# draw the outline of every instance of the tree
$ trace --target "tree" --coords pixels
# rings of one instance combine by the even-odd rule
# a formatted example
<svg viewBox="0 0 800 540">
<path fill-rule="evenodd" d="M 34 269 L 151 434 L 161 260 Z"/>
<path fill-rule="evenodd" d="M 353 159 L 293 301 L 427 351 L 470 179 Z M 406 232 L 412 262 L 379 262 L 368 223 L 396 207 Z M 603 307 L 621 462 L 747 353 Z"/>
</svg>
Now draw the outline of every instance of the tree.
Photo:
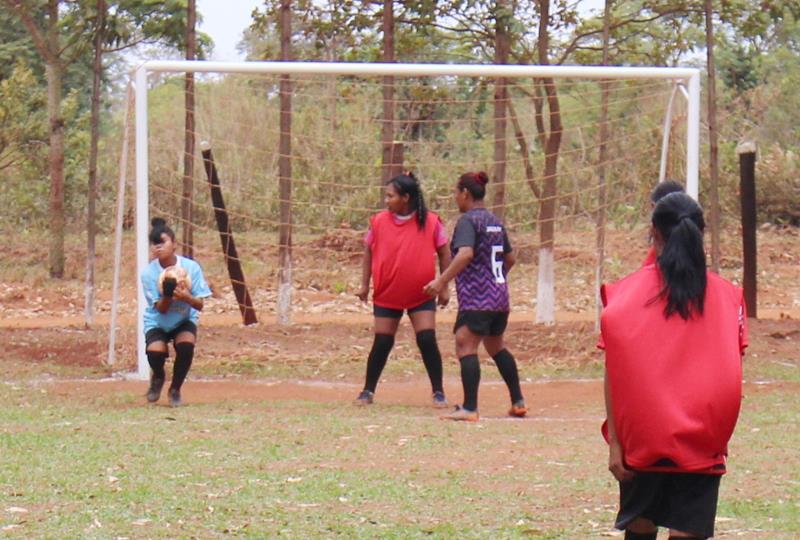
<svg viewBox="0 0 800 540">
<path fill-rule="evenodd" d="M 47 82 L 47 104 L 49 127 L 50 225 L 49 272 L 51 277 L 60 278 L 64 276 L 64 247 L 65 231 L 64 192 L 64 121 L 61 109 L 63 75 L 65 67 L 71 63 L 84 52 L 84 45 L 78 33 L 70 33 L 63 20 L 69 21 L 77 8 L 73 5 L 62 5 L 61 0 L 46 0 L 46 6 L 39 2 L 26 3 L 21 0 L 3 0 L 4 4 L 17 15 L 28 32 L 38 53 L 44 62 Z"/>
</svg>

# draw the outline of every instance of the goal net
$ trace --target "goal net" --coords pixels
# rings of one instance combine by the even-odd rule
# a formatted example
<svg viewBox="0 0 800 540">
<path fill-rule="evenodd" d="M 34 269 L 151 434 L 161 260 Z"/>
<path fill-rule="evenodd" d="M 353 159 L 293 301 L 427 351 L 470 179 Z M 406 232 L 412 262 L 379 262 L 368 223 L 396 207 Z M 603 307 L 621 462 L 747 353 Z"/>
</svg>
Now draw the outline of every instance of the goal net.
<svg viewBox="0 0 800 540">
<path fill-rule="evenodd" d="M 660 178 L 679 179 L 696 198 L 699 130 L 699 72 L 695 69 L 383 64 L 147 62 L 138 69 L 136 79 L 136 267 L 143 268 L 150 258 L 147 236 L 150 217 L 163 216 L 175 230 L 183 253 L 190 252 L 203 268 L 215 295 L 206 301 L 205 315 L 271 322 L 320 321 L 353 313 L 368 315 L 372 310 L 353 296 L 360 282 L 363 239 L 370 215 L 382 207 L 383 181 L 398 172 L 411 169 L 420 180 L 428 207 L 441 216 L 450 233 L 459 213 L 452 199 L 454 183 L 463 172 L 483 170 L 491 176 L 485 203 L 505 221 L 519 262 L 510 279 L 513 310 L 530 313 L 531 321 L 551 323 L 560 318 L 595 318 L 597 281 L 615 279 L 637 268 L 646 253 L 649 192 Z M 188 184 L 185 176 L 184 74 L 194 72 L 194 172 Z M 140 334 L 139 375 L 146 376 L 147 366 Z M 144 305 L 139 291 L 139 321 Z"/>
</svg>

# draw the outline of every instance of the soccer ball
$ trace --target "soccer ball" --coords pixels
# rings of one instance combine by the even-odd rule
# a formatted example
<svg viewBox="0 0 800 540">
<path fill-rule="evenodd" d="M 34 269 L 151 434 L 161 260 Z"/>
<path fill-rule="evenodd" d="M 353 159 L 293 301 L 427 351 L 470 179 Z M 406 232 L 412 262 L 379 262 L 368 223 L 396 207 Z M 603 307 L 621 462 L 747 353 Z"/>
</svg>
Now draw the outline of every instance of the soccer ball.
<svg viewBox="0 0 800 540">
<path fill-rule="evenodd" d="M 174 278 L 178 284 L 183 283 L 187 290 L 191 290 L 192 283 L 191 278 L 188 273 L 184 268 L 177 266 L 171 266 L 164 269 L 161 273 L 158 280 L 158 287 L 159 293 L 163 294 L 163 283 L 166 277 Z"/>
</svg>

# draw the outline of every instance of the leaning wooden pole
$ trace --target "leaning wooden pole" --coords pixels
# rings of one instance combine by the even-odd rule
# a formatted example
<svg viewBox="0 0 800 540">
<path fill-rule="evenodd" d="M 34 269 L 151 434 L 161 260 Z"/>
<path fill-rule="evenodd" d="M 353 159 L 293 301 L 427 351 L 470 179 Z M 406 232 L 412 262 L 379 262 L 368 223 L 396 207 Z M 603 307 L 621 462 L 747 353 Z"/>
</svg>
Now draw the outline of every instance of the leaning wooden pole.
<svg viewBox="0 0 800 540">
<path fill-rule="evenodd" d="M 755 179 L 756 145 L 753 141 L 744 141 L 737 146 L 737 152 L 739 156 L 740 174 L 741 221 L 743 248 L 743 286 L 748 318 L 757 318 L 757 240 L 756 236 L 757 220 L 757 213 Z"/>
<path fill-rule="evenodd" d="M 221 186 L 211 149 L 207 142 L 202 142 L 201 149 L 204 166 L 208 179 L 212 203 L 228 272 L 241 314 L 245 325 L 250 325 L 258 322 L 251 298 L 249 294 L 228 217 L 222 193 Z"/>
</svg>

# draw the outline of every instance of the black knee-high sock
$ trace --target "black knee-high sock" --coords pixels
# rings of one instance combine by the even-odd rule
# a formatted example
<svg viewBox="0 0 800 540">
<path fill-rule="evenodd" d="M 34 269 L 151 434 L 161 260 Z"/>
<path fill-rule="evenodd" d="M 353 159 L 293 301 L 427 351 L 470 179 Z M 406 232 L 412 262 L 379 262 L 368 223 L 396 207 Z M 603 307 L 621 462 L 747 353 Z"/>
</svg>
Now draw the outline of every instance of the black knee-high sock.
<svg viewBox="0 0 800 540">
<path fill-rule="evenodd" d="M 163 380 L 165 377 L 165 372 L 164 368 L 165 362 L 168 356 L 168 352 L 154 351 L 146 351 L 147 360 L 153 372 L 153 378 Z"/>
<path fill-rule="evenodd" d="M 520 384 L 517 366 L 514 357 L 508 350 L 504 348 L 493 357 L 498 369 L 508 388 L 512 403 L 515 403 L 523 399 Z"/>
<path fill-rule="evenodd" d="M 480 380 L 480 366 L 477 354 L 462 356 L 459 360 L 461 367 L 461 376 L 464 395 L 463 408 L 472 411 L 477 411 L 478 391 Z"/>
<path fill-rule="evenodd" d="M 629 530 L 625 530 L 625 540 L 657 540 L 657 530 L 653 532 L 645 533 L 639 533 L 633 532 Z"/>
<path fill-rule="evenodd" d="M 416 341 L 421 353 L 426 370 L 430 380 L 433 392 L 443 392 L 443 375 L 442 360 L 436 339 L 435 330 L 431 329 L 427 329 L 416 333 Z"/>
<path fill-rule="evenodd" d="M 394 335 L 384 334 L 375 334 L 373 345 L 368 358 L 367 366 L 366 379 L 364 389 L 374 393 L 383 370 L 394 343 Z"/>
<path fill-rule="evenodd" d="M 194 343 L 175 343 L 176 356 L 170 388 L 180 389 L 188 373 L 192 363 L 194 350 Z"/>
</svg>

